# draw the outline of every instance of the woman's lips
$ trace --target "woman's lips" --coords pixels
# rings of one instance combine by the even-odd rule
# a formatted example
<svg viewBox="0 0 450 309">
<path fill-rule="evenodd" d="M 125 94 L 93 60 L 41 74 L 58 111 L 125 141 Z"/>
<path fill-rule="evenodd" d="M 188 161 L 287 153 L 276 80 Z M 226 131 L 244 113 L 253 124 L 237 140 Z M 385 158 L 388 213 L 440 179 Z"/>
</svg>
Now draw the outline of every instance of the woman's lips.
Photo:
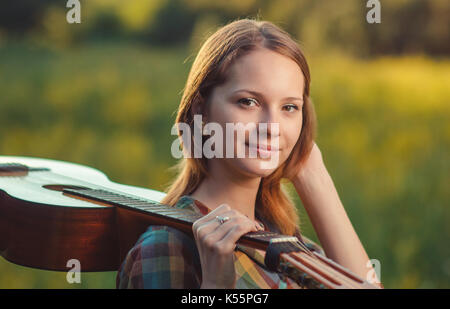
<svg viewBox="0 0 450 309">
<path fill-rule="evenodd" d="M 250 145 L 246 143 L 245 144 L 246 146 L 251 149 L 256 149 L 257 151 L 261 156 L 268 157 L 277 152 L 281 150 L 277 147 L 276 147 L 269 145 L 262 144 L 254 145 L 255 144 Z"/>
</svg>

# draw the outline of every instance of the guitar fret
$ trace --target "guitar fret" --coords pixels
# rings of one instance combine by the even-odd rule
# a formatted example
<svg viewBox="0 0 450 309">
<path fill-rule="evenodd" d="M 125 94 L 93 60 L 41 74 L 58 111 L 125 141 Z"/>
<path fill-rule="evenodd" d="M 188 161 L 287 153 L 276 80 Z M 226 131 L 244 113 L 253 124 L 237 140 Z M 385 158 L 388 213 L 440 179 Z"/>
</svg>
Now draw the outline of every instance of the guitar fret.
<svg viewBox="0 0 450 309">
<path fill-rule="evenodd" d="M 149 203 L 145 201 L 140 201 L 124 198 L 115 198 L 113 199 L 109 199 L 112 201 L 121 202 L 125 202 L 138 205 L 144 205 Z"/>
<path fill-rule="evenodd" d="M 118 194 L 103 193 L 101 194 L 96 194 L 98 199 L 99 198 L 104 199 L 107 201 L 115 203 L 123 204 L 130 207 L 141 209 L 144 207 L 158 207 L 153 205 L 158 205 L 158 203 L 154 203 L 147 201 L 120 195 Z"/>
<path fill-rule="evenodd" d="M 93 195 L 92 197 L 100 199 L 108 202 L 119 203 L 126 203 L 131 205 L 140 206 L 150 206 L 151 204 L 150 202 L 141 200 L 134 199 L 126 197 L 106 197 Z"/>
<path fill-rule="evenodd" d="M 115 200 L 130 200 L 142 202 L 147 202 L 144 200 L 139 199 L 132 197 L 128 197 L 128 196 L 115 193 L 112 193 L 104 191 L 104 192 L 95 191 L 90 194 L 90 195 L 101 198 L 112 198 Z"/>
<path fill-rule="evenodd" d="M 136 208 L 146 211 L 148 211 L 158 213 L 171 213 L 169 212 L 178 213 L 182 213 L 188 216 L 197 216 L 195 217 L 199 216 L 192 211 L 183 209 L 178 209 L 173 207 L 167 206 L 140 206 Z"/>
<path fill-rule="evenodd" d="M 176 211 L 165 210 L 161 210 L 157 211 L 154 211 L 154 213 L 165 215 L 173 215 L 179 213 Z"/>
<path fill-rule="evenodd" d="M 147 203 L 144 203 L 140 204 L 127 202 L 126 205 L 132 207 L 144 210 L 147 209 L 155 209 L 157 208 L 154 208 L 158 206 L 151 205 Z"/>
<path fill-rule="evenodd" d="M 128 205 L 126 206 L 131 205 L 129 206 L 134 205 L 139 206 L 139 204 L 135 204 L 135 203 L 125 199 L 115 199 L 99 198 L 102 200 L 108 202 L 121 204 Z M 96 198 L 98 198 L 97 196 Z"/>
<path fill-rule="evenodd" d="M 142 210 L 155 214 L 165 216 L 190 222 L 194 222 L 200 217 L 191 211 L 185 210 L 170 209 L 169 207 L 160 207 L 160 209 L 151 209 L 153 208 L 141 209 Z"/>
<path fill-rule="evenodd" d="M 152 210 L 153 209 L 166 209 L 171 208 L 167 206 L 163 206 L 149 205 L 142 205 L 144 206 L 139 206 L 139 208 Z M 175 209 L 174 207 L 173 209 Z"/>
<path fill-rule="evenodd" d="M 155 212 L 155 213 L 163 215 L 170 215 L 179 216 L 181 218 L 190 218 L 194 219 L 194 217 L 189 215 L 190 214 L 185 214 L 177 212 L 166 213 L 162 212 Z"/>
<path fill-rule="evenodd" d="M 126 202 L 140 204 L 146 204 L 149 202 L 143 201 L 135 200 L 128 198 L 117 197 L 115 198 L 106 198 L 100 197 L 100 198 L 111 201 L 118 202 Z"/>
<path fill-rule="evenodd" d="M 154 208 L 155 207 L 167 208 L 168 207 L 157 203 L 152 203 L 151 201 L 147 201 L 134 198 L 114 193 L 112 193 L 102 190 L 83 190 L 81 193 L 84 195 L 98 199 L 99 199 L 105 202 L 117 203 L 122 205 L 140 209 L 144 207 Z"/>
</svg>

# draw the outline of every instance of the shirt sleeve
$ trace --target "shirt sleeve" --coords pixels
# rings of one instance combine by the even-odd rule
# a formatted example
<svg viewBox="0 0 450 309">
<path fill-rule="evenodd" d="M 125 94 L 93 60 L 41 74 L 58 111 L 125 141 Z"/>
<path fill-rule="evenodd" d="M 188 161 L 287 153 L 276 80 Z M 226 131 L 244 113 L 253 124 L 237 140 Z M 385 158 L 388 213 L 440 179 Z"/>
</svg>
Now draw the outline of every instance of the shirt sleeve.
<svg viewBox="0 0 450 309">
<path fill-rule="evenodd" d="M 117 288 L 174 289 L 199 288 L 201 281 L 201 267 L 198 252 L 194 239 L 179 230 L 165 226 L 150 226 L 145 233 L 141 235 L 134 247 L 130 250 L 118 271 L 116 282 Z"/>
</svg>

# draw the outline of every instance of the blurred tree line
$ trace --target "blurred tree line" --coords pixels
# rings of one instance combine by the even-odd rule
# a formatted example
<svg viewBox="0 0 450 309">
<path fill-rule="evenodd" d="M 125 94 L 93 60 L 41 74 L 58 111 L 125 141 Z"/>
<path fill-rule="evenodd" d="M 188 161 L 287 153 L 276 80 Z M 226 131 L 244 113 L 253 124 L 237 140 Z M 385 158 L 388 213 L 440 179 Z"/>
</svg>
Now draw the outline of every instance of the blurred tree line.
<svg viewBox="0 0 450 309">
<path fill-rule="evenodd" d="M 280 25 L 300 41 L 305 43 L 311 52 L 337 49 L 358 56 L 371 56 L 385 54 L 424 53 L 436 56 L 448 55 L 450 51 L 449 29 L 450 5 L 449 0 L 417 0 L 381 1 L 381 24 L 370 24 L 365 20 L 368 9 L 364 0 L 331 1 L 327 0 L 280 0 L 276 1 L 264 0 L 127 0 L 126 3 L 120 0 L 80 0 L 82 11 L 82 23 L 68 31 L 69 26 L 65 19 L 66 9 L 66 0 L 16 0 L 2 3 L 0 9 L 0 39 L 28 35 L 44 37 L 68 44 L 103 39 L 111 37 L 162 45 L 176 45 L 188 43 L 193 39 L 195 45 L 204 37 L 205 31 L 214 26 L 224 24 L 236 18 L 253 17 L 270 20 Z"/>
</svg>

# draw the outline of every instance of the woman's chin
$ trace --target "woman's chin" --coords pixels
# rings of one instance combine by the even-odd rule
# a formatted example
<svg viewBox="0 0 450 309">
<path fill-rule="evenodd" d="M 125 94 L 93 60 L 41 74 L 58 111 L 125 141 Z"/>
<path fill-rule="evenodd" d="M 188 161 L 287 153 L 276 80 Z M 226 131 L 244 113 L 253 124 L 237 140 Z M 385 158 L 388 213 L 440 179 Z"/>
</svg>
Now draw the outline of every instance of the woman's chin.
<svg viewBox="0 0 450 309">
<path fill-rule="evenodd" d="M 242 170 L 245 174 L 254 176 L 255 177 L 266 177 L 273 173 L 279 165 L 274 166 L 274 164 L 270 164 L 269 160 L 257 159 L 251 159 L 247 158 L 239 162 L 239 167 L 238 168 Z"/>
</svg>

